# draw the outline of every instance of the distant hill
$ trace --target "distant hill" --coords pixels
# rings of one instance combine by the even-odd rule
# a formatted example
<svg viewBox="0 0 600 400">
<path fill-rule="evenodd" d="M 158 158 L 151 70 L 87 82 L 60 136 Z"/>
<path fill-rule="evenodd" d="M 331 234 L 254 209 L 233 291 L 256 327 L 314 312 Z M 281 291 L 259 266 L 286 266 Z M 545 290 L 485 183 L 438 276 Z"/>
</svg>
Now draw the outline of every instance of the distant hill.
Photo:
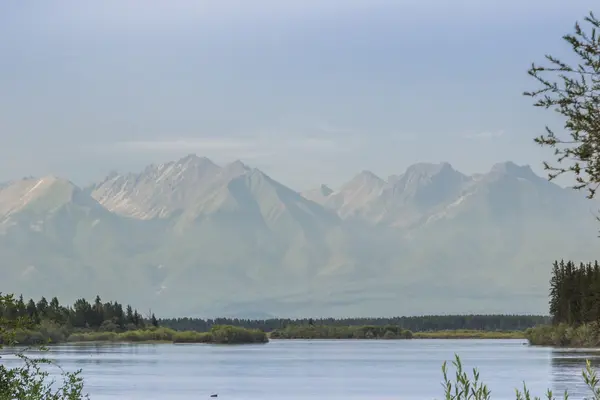
<svg viewBox="0 0 600 400">
<path fill-rule="evenodd" d="M 300 194 L 259 171 L 238 161 L 221 167 L 208 159 L 191 155 L 177 161 L 149 166 L 139 173 L 112 173 L 101 182 L 82 190 L 67 180 L 55 177 L 31 178 L 0 184 L 0 291 L 22 293 L 26 296 L 59 296 L 63 302 L 95 295 L 127 302 L 162 316 L 336 316 L 380 316 L 454 313 L 546 313 L 550 265 L 555 258 L 594 259 L 598 250 L 597 227 L 593 216 L 598 204 L 569 189 L 564 189 L 536 175 L 529 167 L 508 162 L 495 165 L 488 173 L 469 176 L 456 171 L 449 163 L 412 165 L 402 174 L 383 179 L 365 170 L 337 189 L 324 185 Z"/>
</svg>

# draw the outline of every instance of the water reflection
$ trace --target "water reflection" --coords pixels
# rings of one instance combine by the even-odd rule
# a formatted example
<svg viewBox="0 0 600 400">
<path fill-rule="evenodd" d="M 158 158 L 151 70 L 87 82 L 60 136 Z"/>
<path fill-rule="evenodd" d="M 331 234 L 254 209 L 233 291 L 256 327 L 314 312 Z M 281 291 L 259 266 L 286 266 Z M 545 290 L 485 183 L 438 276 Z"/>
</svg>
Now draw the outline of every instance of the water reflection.
<svg viewBox="0 0 600 400">
<path fill-rule="evenodd" d="M 590 394 L 582 376 L 582 372 L 586 366 L 586 360 L 590 361 L 593 368 L 600 371 L 600 350 L 594 349 L 553 349 L 550 354 L 551 360 L 551 368 L 552 390 L 556 393 L 563 393 L 567 388 L 570 394 L 578 396 L 585 394 Z"/>
<path fill-rule="evenodd" d="M 16 351 L 22 351 L 27 356 L 33 359 L 40 358 L 44 358 L 51 361 L 74 366 L 76 369 L 83 368 L 88 365 L 101 365 L 109 367 L 116 366 L 124 367 L 136 365 L 144 365 L 151 366 L 158 363 L 157 346 L 153 345 L 117 344 L 91 344 L 65 345 L 50 346 L 47 351 L 41 351 L 35 348 L 27 349 L 19 349 Z M 17 365 L 23 362 L 12 352 L 7 351 L 3 355 L 3 362 L 9 365 Z"/>
<path fill-rule="evenodd" d="M 548 387 L 558 394 L 567 389 L 574 400 L 590 397 L 580 374 L 588 358 L 600 372 L 600 350 L 555 350 L 548 348 L 524 346 L 517 340 L 496 341 L 482 340 L 429 340 L 425 341 L 275 341 L 260 347 L 238 347 L 195 345 L 184 346 L 164 345 L 100 345 L 54 346 L 46 354 L 70 372 L 82 368 L 85 379 L 86 390 L 94 400 L 122 399 L 177 400 L 204 398 L 215 392 L 230 400 L 300 400 L 325 398 L 335 400 L 401 398 L 405 400 L 422 400 L 440 398 L 441 363 L 459 353 L 467 370 L 476 367 L 481 371 L 483 380 L 493 390 L 493 400 L 514 400 L 514 388 L 521 388 L 523 380 L 534 395 L 542 395 Z M 2 358 L 2 364 L 13 365 L 20 360 Z"/>
</svg>

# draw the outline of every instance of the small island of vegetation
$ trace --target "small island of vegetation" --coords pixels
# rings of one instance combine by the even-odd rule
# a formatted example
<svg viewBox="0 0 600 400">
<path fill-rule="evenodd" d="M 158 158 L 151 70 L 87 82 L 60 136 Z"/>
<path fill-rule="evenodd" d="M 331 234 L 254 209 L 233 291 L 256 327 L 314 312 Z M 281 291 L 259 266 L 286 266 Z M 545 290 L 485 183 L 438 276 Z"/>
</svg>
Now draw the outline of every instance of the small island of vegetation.
<svg viewBox="0 0 600 400">
<path fill-rule="evenodd" d="M 321 325 L 307 324 L 309 325 L 291 325 L 285 328 L 275 330 L 270 333 L 270 337 L 274 339 L 410 339 L 414 336 L 410 330 L 403 329 L 397 326 L 343 326 Z"/>
<path fill-rule="evenodd" d="M 161 326 L 154 314 L 144 317 L 129 305 L 125 306 L 116 302 L 102 302 L 100 297 L 96 296 L 94 303 L 90 303 L 84 299 L 79 299 L 70 307 L 61 305 L 55 296 L 49 303 L 44 297 L 36 303 L 32 298 L 26 304 L 22 296 L 13 301 L 11 295 L 7 301 L 0 305 L 0 315 L 5 321 L 12 322 L 26 320 L 31 322 L 26 326 L 15 330 L 14 341 L 22 345 L 45 344 L 58 344 L 68 342 L 152 342 L 227 344 L 247 344 L 269 342 L 265 332 L 257 329 L 222 324 L 214 325 L 204 331 L 183 331 Z"/>
</svg>

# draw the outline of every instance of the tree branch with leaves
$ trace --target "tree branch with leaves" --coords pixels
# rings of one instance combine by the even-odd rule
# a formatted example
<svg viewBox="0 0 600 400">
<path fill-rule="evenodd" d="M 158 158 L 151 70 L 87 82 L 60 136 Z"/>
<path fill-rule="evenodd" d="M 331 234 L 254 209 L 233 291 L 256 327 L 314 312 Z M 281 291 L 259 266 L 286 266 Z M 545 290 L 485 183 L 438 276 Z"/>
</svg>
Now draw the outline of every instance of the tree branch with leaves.
<svg viewBox="0 0 600 400">
<path fill-rule="evenodd" d="M 574 189 L 587 189 L 587 198 L 593 198 L 600 185 L 600 32 L 600 22 L 591 11 L 584 20 L 589 30 L 584 30 L 579 23 L 575 23 L 574 34 L 563 35 L 563 40 L 567 42 L 578 59 L 575 64 L 564 62 L 550 55 L 546 55 L 547 66 L 533 64 L 528 73 L 542 86 L 537 90 L 523 94 L 536 99 L 534 106 L 553 110 L 565 118 L 564 135 L 560 135 L 546 125 L 546 133 L 534 139 L 536 143 L 553 149 L 556 157 L 556 163 L 543 163 L 550 180 L 566 173 L 572 173 L 575 177 Z"/>
<path fill-rule="evenodd" d="M 14 353 L 22 361 L 20 366 L 10 368 L 0 363 L 0 399 L 34 400 L 80 400 L 89 397 L 83 394 L 83 380 L 80 375 L 82 371 L 66 372 L 52 361 L 46 358 L 30 358 L 25 355 L 26 349 L 22 349 Z M 16 308 L 16 302 L 13 296 L 0 294 L 0 350 L 5 347 L 12 348 L 18 344 L 16 339 L 18 331 L 32 327 L 33 322 L 27 318 L 6 315 Z M 51 366 L 58 368 L 63 379 L 62 385 L 58 385 L 54 379 L 50 379 L 50 375 L 47 369 Z M 40 347 L 39 350 L 46 351 L 45 347 Z"/>
</svg>

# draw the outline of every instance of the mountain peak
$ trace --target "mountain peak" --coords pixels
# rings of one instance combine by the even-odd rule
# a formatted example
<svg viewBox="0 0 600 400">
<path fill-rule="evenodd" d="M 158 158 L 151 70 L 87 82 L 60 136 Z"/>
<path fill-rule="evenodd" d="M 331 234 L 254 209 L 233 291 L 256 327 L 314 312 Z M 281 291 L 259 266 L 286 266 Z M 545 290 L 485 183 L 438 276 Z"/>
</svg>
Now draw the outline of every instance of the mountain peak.
<svg viewBox="0 0 600 400">
<path fill-rule="evenodd" d="M 428 176 L 430 177 L 437 174 L 445 172 L 456 172 L 449 162 L 433 163 L 422 163 L 417 163 L 410 166 L 406 169 L 405 175 L 411 175 Z"/>
<path fill-rule="evenodd" d="M 110 211 L 123 215 L 144 219 L 159 217 L 166 217 L 194 202 L 208 186 L 220 174 L 221 168 L 205 157 L 199 157 L 193 153 L 181 159 L 157 165 L 149 165 L 140 173 L 131 173 L 123 175 L 112 173 L 102 182 L 94 186 L 91 192 L 93 198 Z"/>
<path fill-rule="evenodd" d="M 249 167 L 240 160 L 238 159 L 233 162 L 229 163 L 225 168 L 233 170 L 241 170 L 246 171 L 250 170 L 250 167 Z"/>
<path fill-rule="evenodd" d="M 377 175 L 372 172 L 368 170 L 363 170 L 357 175 L 362 176 L 370 179 L 374 179 L 381 180 Z"/>
<path fill-rule="evenodd" d="M 365 185 L 363 184 L 377 185 L 381 185 L 385 183 L 385 181 L 376 175 L 372 172 L 368 170 L 364 170 L 359 173 L 349 182 L 346 184 L 358 184 Z"/>
<path fill-rule="evenodd" d="M 176 164 L 182 168 L 203 168 L 205 167 L 214 168 L 218 166 L 211 161 L 211 160 L 206 157 L 200 157 L 195 154 L 189 154 L 176 162 Z"/>
<path fill-rule="evenodd" d="M 386 182 L 373 173 L 367 170 L 363 170 L 353 178 L 341 187 L 340 192 L 353 192 L 357 191 L 368 192 L 378 191 L 382 189 Z"/>
<path fill-rule="evenodd" d="M 317 203 L 322 204 L 326 201 L 328 197 L 335 192 L 330 187 L 325 184 L 321 184 L 319 187 L 309 190 L 302 192 L 301 195 L 307 199 L 313 201 Z"/>
<path fill-rule="evenodd" d="M 0 189 L 0 215 L 7 215 L 29 207 L 35 204 L 37 208 L 41 210 L 50 211 L 59 207 L 72 201 L 82 201 L 79 195 L 82 190 L 68 180 L 51 175 L 40 178 L 28 178 L 13 182 L 5 186 Z M 89 205 L 92 203 L 86 200 L 85 203 Z"/>
<path fill-rule="evenodd" d="M 535 178 L 540 178 L 533 171 L 530 165 L 518 165 L 511 161 L 507 161 L 505 162 L 497 163 L 492 166 L 490 173 L 496 175 L 498 174 L 515 177 L 528 179 Z"/>
</svg>

